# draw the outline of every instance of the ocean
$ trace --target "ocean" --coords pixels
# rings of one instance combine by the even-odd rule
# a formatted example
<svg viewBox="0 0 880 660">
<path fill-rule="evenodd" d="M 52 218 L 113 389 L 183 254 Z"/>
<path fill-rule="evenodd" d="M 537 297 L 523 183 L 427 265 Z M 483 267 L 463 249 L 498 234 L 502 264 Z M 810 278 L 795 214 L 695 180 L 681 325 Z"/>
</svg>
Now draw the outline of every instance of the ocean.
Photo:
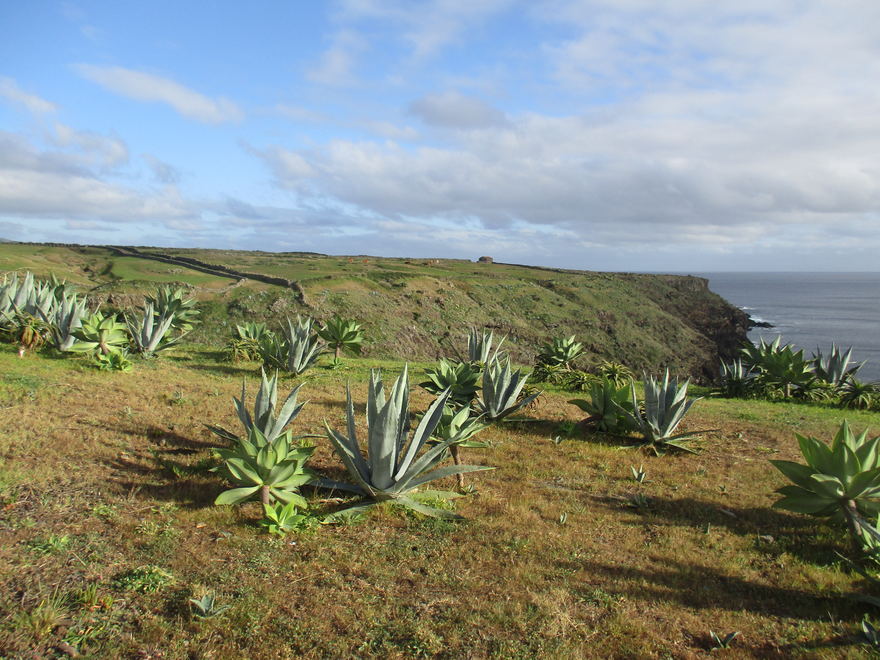
<svg viewBox="0 0 880 660">
<path fill-rule="evenodd" d="M 853 346 L 853 359 L 866 362 L 859 374 L 861 380 L 880 380 L 880 273 L 693 273 L 709 280 L 709 288 L 745 311 L 755 320 L 771 323 L 774 328 L 754 328 L 748 335 L 753 342 L 763 337 L 767 342 L 782 334 L 782 341 L 805 349 L 805 356 L 810 357 L 817 347 L 827 352 L 833 342 L 842 348 Z"/>
</svg>

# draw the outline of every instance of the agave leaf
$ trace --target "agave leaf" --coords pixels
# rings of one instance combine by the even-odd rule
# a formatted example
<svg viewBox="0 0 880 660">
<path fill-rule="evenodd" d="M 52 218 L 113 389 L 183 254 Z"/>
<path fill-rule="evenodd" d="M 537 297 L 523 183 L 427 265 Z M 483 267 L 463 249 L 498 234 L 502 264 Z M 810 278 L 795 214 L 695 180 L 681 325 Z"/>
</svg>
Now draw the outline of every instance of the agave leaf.
<svg viewBox="0 0 880 660">
<path fill-rule="evenodd" d="M 400 480 L 409 469 L 414 458 L 430 437 L 442 416 L 444 408 L 450 395 L 448 388 L 432 403 L 422 418 L 417 428 L 407 451 L 400 463 L 398 468 L 394 475 L 394 480 Z"/>
<path fill-rule="evenodd" d="M 812 488 L 813 484 L 811 480 L 814 470 L 807 466 L 790 461 L 782 460 L 770 460 L 770 463 L 797 485 L 803 488 L 808 489 Z"/>
<path fill-rule="evenodd" d="M 226 461 L 227 469 L 238 479 L 243 481 L 248 480 L 255 484 L 260 485 L 264 483 L 262 478 L 257 471 L 240 458 L 231 458 Z"/>
<path fill-rule="evenodd" d="M 296 471 L 298 467 L 297 463 L 293 462 L 287 463 L 280 463 L 270 467 L 269 472 L 265 480 L 265 484 L 273 486 L 279 486 L 293 475 Z M 304 474 L 305 480 L 295 485 L 301 485 L 308 482 L 309 476 Z"/>
<path fill-rule="evenodd" d="M 831 475 L 819 473 L 814 473 L 810 479 L 814 482 L 813 491 L 831 498 L 842 498 L 846 489 L 837 477 Z"/>
<path fill-rule="evenodd" d="M 254 494 L 260 489 L 260 486 L 248 487 L 236 488 L 225 491 L 219 495 L 214 502 L 215 505 L 221 505 L 236 504 L 246 500 Z"/>
<path fill-rule="evenodd" d="M 321 477 L 314 480 L 314 485 L 323 488 L 331 490 L 340 490 L 366 496 L 370 496 L 370 492 L 358 486 L 348 483 Z"/>
<path fill-rule="evenodd" d="M 808 464 L 817 471 L 825 473 L 833 472 L 835 467 L 835 462 L 832 452 L 826 444 L 812 437 L 803 436 L 796 434 L 797 439 L 802 453 Z"/>
<path fill-rule="evenodd" d="M 462 516 L 454 512 L 429 506 L 419 502 L 409 497 L 404 496 L 395 499 L 396 504 L 401 505 L 430 517 L 436 518 L 456 520 L 462 519 Z"/>
<path fill-rule="evenodd" d="M 312 471 L 308 470 L 303 472 L 294 474 L 286 479 L 277 483 L 271 485 L 276 488 L 287 490 L 293 490 L 310 483 L 314 481 L 315 475 Z"/>
<path fill-rule="evenodd" d="M 308 502 L 303 496 L 298 493 L 276 487 L 270 487 L 270 495 L 277 500 L 286 504 L 291 504 L 300 509 L 304 509 L 308 508 Z"/>
<path fill-rule="evenodd" d="M 479 471 L 491 470 L 496 469 L 491 466 L 473 465 L 451 465 L 435 469 L 411 480 L 408 485 L 408 489 L 413 489 L 434 480 L 465 473 Z"/>
<path fill-rule="evenodd" d="M 370 476 L 369 471 L 362 472 L 358 464 L 357 457 L 360 457 L 361 464 L 366 465 L 359 451 L 349 445 L 346 438 L 329 427 L 325 421 L 325 426 L 328 433 L 328 439 L 330 440 L 349 473 L 355 480 L 358 486 L 366 493 L 372 494 L 374 490 L 370 483 Z"/>
<path fill-rule="evenodd" d="M 858 472 L 848 483 L 845 490 L 845 496 L 850 499 L 869 498 L 874 489 L 880 488 L 880 466 L 870 470 Z"/>
</svg>

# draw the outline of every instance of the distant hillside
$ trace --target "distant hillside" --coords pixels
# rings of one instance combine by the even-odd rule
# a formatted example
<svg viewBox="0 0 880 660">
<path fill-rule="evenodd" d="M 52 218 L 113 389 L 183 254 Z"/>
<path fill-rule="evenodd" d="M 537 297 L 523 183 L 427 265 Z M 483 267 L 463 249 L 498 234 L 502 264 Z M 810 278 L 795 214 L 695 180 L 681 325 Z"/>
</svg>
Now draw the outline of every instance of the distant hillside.
<svg viewBox="0 0 880 660">
<path fill-rule="evenodd" d="M 748 317 L 709 290 L 705 279 L 683 276 L 588 272 L 452 260 L 325 256 L 320 254 L 6 243 L 0 246 L 0 271 L 27 269 L 43 277 L 52 273 L 75 284 L 97 301 L 121 308 L 139 303 L 142 293 L 168 281 L 189 287 L 199 300 L 205 322 L 192 336 L 193 341 L 223 344 L 233 324 L 252 319 L 278 324 L 285 315 L 307 314 L 321 320 L 337 314 L 362 320 L 368 337 L 364 355 L 410 359 L 429 359 L 463 350 L 463 336 L 469 326 L 486 327 L 508 337 L 507 345 L 515 360 L 530 365 L 540 344 L 555 336 L 575 334 L 588 347 L 584 365 L 604 359 L 618 360 L 637 370 L 657 370 L 665 366 L 701 379 L 715 374 L 720 356 L 731 357 L 746 336 Z"/>
</svg>

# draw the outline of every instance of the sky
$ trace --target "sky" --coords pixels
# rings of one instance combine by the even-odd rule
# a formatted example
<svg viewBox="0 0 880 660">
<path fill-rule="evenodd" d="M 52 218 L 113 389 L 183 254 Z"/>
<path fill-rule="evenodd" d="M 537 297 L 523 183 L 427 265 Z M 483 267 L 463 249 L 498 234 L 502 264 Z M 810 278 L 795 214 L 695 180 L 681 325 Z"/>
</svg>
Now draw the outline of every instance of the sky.
<svg viewBox="0 0 880 660">
<path fill-rule="evenodd" d="M 474 259 L 487 254 L 497 261 L 593 270 L 698 272 L 734 270 L 880 270 L 880 6 L 876 0 L 400 0 L 149 2 L 28 1 L 0 3 L 0 238 L 20 241 L 191 247 Z"/>
</svg>

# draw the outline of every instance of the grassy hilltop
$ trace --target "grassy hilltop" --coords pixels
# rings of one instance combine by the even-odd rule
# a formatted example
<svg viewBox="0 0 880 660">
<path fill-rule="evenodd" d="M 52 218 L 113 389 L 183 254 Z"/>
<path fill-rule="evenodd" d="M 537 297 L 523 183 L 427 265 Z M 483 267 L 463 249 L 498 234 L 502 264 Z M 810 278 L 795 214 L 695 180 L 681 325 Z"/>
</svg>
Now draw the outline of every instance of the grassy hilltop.
<svg viewBox="0 0 880 660">
<path fill-rule="evenodd" d="M 304 313 L 321 320 L 338 314 L 362 321 L 367 335 L 364 355 L 400 359 L 430 359 L 449 354 L 469 326 L 494 328 L 497 335 L 508 335 L 507 346 L 515 360 L 531 365 L 537 348 L 551 337 L 575 334 L 586 346 L 585 362 L 614 359 L 635 369 L 655 371 L 665 366 L 699 379 L 717 373 L 718 356 L 731 357 L 745 336 L 747 317 L 708 289 L 706 281 L 695 277 L 568 271 L 500 264 L 478 264 L 467 261 L 324 256 L 315 254 L 143 248 L 133 252 L 94 247 L 0 244 L 0 272 L 27 268 L 40 277 L 54 273 L 81 287 L 92 298 L 120 306 L 139 304 L 140 295 L 162 281 L 189 285 L 200 302 L 204 322 L 190 340 L 205 343 L 225 343 L 233 323 L 255 319 L 276 324 L 286 315 Z M 242 280 L 226 271 L 201 268 L 195 263 L 154 261 L 142 255 L 166 255 L 252 275 Z M 277 278 L 291 282 L 293 287 L 259 281 L 253 277 Z"/>
</svg>

